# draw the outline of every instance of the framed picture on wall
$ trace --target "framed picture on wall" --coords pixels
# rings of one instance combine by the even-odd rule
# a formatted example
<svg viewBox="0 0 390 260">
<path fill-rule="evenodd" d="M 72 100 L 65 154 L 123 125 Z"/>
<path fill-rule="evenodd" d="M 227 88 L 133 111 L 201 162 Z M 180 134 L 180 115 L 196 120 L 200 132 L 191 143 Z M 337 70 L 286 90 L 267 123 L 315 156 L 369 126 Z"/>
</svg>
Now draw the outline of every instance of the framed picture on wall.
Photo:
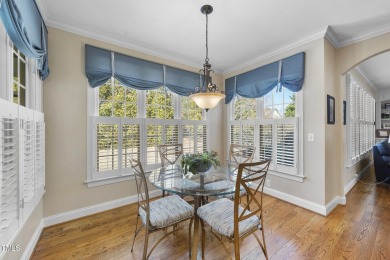
<svg viewBox="0 0 390 260">
<path fill-rule="evenodd" d="M 327 95 L 327 124 L 335 124 L 335 100 L 333 96 Z"/>
<path fill-rule="evenodd" d="M 345 100 L 343 100 L 343 125 L 346 125 L 346 109 L 347 105 Z"/>
<path fill-rule="evenodd" d="M 383 128 L 386 129 L 390 129 L 390 123 L 383 123 Z"/>
</svg>

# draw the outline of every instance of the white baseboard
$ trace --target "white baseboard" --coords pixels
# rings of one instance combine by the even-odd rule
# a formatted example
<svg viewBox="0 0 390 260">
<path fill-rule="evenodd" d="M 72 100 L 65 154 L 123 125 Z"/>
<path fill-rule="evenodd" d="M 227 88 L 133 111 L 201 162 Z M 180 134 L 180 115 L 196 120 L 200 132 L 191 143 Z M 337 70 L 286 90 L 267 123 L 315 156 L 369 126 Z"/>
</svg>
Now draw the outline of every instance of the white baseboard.
<svg viewBox="0 0 390 260">
<path fill-rule="evenodd" d="M 266 187 L 264 187 L 264 193 L 268 195 L 272 196 L 290 203 L 309 210 L 325 216 L 326 216 L 327 211 L 325 206 L 320 204 L 309 201 L 295 196 L 279 191 Z"/>
<path fill-rule="evenodd" d="M 39 224 L 24 251 L 21 257 L 22 260 L 26 260 L 30 259 L 31 256 L 39 239 L 41 234 L 44 227 L 44 223 L 43 219 L 42 219 Z"/>
<path fill-rule="evenodd" d="M 47 217 L 43 218 L 44 223 L 44 227 L 46 227 L 54 225 L 86 216 L 104 211 L 134 203 L 138 201 L 138 195 L 131 196 L 103 203 L 78 209 Z M 153 198 L 161 195 L 161 190 L 154 190 L 149 193 L 149 198 Z"/>
<path fill-rule="evenodd" d="M 373 162 L 370 162 L 370 163 L 357 174 L 356 174 L 355 178 L 352 179 L 344 188 L 344 196 L 353 188 L 361 177 L 366 173 L 368 169 L 372 166 Z"/>
</svg>

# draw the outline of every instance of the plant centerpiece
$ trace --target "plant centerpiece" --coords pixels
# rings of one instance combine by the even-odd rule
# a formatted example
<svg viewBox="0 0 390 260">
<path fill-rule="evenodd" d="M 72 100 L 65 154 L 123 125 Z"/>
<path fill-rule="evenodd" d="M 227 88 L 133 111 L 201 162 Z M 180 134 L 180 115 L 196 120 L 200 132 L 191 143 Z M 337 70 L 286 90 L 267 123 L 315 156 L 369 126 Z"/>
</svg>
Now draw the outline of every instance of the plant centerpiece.
<svg viewBox="0 0 390 260">
<path fill-rule="evenodd" d="M 200 152 L 193 154 L 187 154 L 183 155 L 182 160 L 181 158 L 180 164 L 183 170 L 184 170 L 184 174 L 188 174 L 188 171 L 192 172 L 193 174 L 197 174 L 201 172 L 206 172 L 213 166 L 215 168 L 221 164 L 217 158 L 217 153 L 213 151 L 209 152 L 205 151 L 201 153 Z"/>
</svg>

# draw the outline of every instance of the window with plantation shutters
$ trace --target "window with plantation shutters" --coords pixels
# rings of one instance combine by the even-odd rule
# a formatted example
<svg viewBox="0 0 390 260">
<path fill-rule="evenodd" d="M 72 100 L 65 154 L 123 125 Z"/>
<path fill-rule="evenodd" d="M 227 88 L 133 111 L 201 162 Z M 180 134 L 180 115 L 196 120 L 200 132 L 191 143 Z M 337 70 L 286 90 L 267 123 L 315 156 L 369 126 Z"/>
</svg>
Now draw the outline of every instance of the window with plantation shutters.
<svg viewBox="0 0 390 260">
<path fill-rule="evenodd" d="M 348 101 L 349 105 L 348 110 L 347 132 L 348 148 L 347 165 L 351 166 L 367 155 L 367 154 L 371 149 L 375 142 L 375 100 L 368 91 L 368 86 L 357 78 L 353 73 L 348 73 L 347 76 Z"/>
<path fill-rule="evenodd" d="M 18 141 L 19 132 L 18 131 L 19 124 L 17 118 L 10 118 L 2 117 L 1 120 L 1 159 L 0 199 L 1 206 L 0 215 L 0 240 L 1 244 L 6 244 L 11 238 L 19 227 L 19 181 L 18 160 L 19 156 Z"/>
<path fill-rule="evenodd" d="M 304 176 L 299 173 L 298 164 L 298 153 L 299 119 L 296 115 L 295 109 L 296 104 L 297 94 L 287 90 L 283 87 L 281 92 L 275 89 L 262 98 L 255 99 L 237 98 L 230 106 L 231 111 L 229 125 L 229 135 L 231 144 L 253 145 L 256 149 L 254 159 L 261 160 L 271 159 L 270 170 L 273 172 L 299 176 L 299 178 L 291 177 L 295 180 Z"/>
</svg>

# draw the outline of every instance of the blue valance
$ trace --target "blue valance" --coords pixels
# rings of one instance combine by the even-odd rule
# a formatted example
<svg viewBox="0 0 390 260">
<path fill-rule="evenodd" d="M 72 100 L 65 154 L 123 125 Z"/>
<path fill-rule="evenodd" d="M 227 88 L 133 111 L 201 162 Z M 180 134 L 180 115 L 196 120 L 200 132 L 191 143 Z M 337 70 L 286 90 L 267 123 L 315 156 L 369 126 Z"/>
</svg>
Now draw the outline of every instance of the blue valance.
<svg viewBox="0 0 390 260">
<path fill-rule="evenodd" d="M 85 45 L 85 56 L 86 54 L 85 67 L 86 75 L 91 86 L 96 87 L 102 85 L 112 77 L 114 77 L 124 85 L 139 90 L 150 90 L 165 86 L 173 92 L 179 95 L 187 96 L 194 92 L 194 87 L 200 86 L 200 75 L 196 73 L 191 72 L 144 60 L 106 50 L 88 45 Z"/>
<path fill-rule="evenodd" d="M 113 53 L 114 72 L 113 76 L 120 81 L 123 85 L 139 90 L 149 90 L 158 88 L 162 86 L 164 82 L 164 78 L 163 65 L 143 60 L 117 53 Z"/>
<path fill-rule="evenodd" d="M 279 85 L 285 87 L 294 92 L 299 91 L 302 87 L 304 80 L 304 71 L 305 67 L 304 61 L 305 53 L 299 53 L 297 54 L 276 62 L 272 63 L 225 80 L 225 90 L 226 94 L 225 103 L 229 104 L 236 94 L 248 98 L 258 98 L 265 95 Z"/>
<path fill-rule="evenodd" d="M 165 67 L 166 71 L 166 87 L 175 93 L 182 96 L 188 96 L 192 93 L 194 92 L 194 87 L 200 86 L 200 74 L 195 73 L 167 66 Z"/>
<path fill-rule="evenodd" d="M 47 42 L 48 42 L 47 35 L 47 29 L 41 16 L 38 8 L 34 0 L 2 0 L 0 8 L 0 17 L 3 23 L 7 33 L 15 46 L 25 55 L 38 61 L 38 70 L 43 81 L 49 76 Z"/>
</svg>

